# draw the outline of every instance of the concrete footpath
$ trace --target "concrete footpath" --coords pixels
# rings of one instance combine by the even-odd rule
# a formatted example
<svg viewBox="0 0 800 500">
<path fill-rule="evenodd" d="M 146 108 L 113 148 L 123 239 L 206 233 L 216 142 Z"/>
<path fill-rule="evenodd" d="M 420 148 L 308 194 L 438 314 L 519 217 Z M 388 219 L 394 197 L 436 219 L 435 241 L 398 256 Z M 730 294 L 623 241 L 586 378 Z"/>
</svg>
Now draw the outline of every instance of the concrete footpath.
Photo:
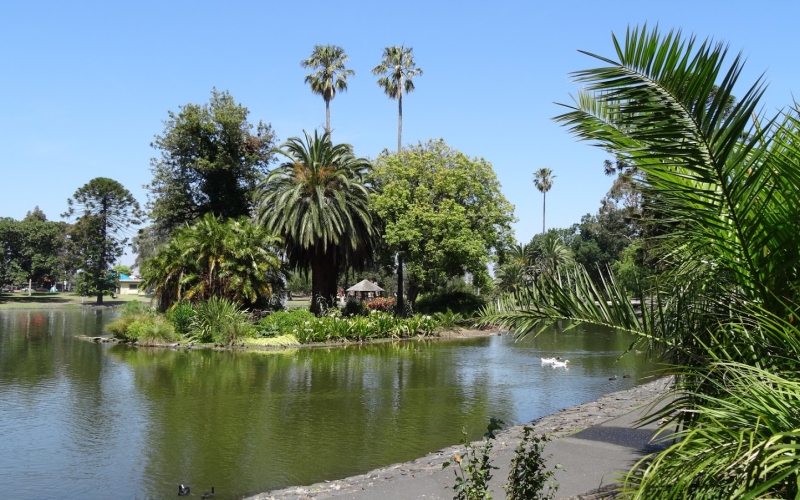
<svg viewBox="0 0 800 500">
<path fill-rule="evenodd" d="M 639 429 L 635 423 L 652 409 L 655 401 L 669 390 L 671 378 L 663 378 L 631 389 L 609 394 L 595 401 L 573 407 L 535 421 L 532 425 L 537 433 L 548 433 L 553 439 L 546 446 L 548 469 L 559 463 L 562 468 L 556 471 L 555 479 L 559 486 L 556 498 L 586 499 L 613 498 L 605 492 L 608 486 L 619 481 L 619 473 L 630 469 L 633 464 L 645 455 L 661 449 L 662 445 L 652 444 L 651 439 L 657 427 L 654 423 Z M 453 498 L 454 472 L 452 468 L 442 469 L 442 463 L 450 459 L 454 453 L 463 454 L 463 447 L 455 446 L 435 452 L 416 460 L 375 470 L 363 475 L 308 486 L 287 488 L 250 497 L 250 500 L 304 499 L 405 500 L 421 499 L 430 500 L 449 500 Z M 492 497 L 499 500 L 506 497 L 501 485 L 506 482 L 510 461 L 520 440 L 522 426 L 515 426 L 499 433 L 492 452 L 492 464 L 499 469 L 493 470 Z"/>
</svg>

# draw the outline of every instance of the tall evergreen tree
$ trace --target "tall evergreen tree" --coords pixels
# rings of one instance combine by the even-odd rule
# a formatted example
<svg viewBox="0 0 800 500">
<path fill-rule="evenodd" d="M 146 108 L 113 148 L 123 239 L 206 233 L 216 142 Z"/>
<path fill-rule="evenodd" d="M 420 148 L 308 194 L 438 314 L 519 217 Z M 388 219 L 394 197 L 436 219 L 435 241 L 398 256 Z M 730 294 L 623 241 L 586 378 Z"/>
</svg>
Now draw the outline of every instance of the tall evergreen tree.
<svg viewBox="0 0 800 500">
<path fill-rule="evenodd" d="M 108 178 L 98 177 L 78 189 L 68 201 L 69 209 L 61 216 L 70 217 L 78 213 L 78 220 L 69 234 L 79 252 L 81 274 L 79 281 L 79 292 L 83 295 L 97 295 L 97 305 L 102 305 L 104 293 L 112 293 L 116 285 L 111 267 L 123 253 L 127 240 L 125 234 L 131 226 L 140 224 L 144 213 L 129 191 L 118 182 Z"/>
</svg>

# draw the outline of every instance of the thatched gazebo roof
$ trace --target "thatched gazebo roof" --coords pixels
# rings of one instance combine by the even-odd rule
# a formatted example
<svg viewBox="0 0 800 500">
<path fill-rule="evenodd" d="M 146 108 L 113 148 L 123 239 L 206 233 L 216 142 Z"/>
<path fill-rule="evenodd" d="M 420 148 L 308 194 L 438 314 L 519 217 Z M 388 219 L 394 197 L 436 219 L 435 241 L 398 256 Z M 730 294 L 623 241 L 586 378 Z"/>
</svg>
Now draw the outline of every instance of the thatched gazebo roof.
<svg viewBox="0 0 800 500">
<path fill-rule="evenodd" d="M 385 290 L 366 279 L 347 289 L 347 292 L 382 292 Z"/>
</svg>

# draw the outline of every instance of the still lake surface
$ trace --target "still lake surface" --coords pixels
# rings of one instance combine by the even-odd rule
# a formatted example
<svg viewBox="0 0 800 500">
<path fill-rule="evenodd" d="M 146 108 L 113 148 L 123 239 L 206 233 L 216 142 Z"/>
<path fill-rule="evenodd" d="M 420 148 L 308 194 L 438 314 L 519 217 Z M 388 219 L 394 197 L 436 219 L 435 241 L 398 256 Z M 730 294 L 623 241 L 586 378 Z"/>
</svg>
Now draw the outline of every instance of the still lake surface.
<svg viewBox="0 0 800 500">
<path fill-rule="evenodd" d="M 179 483 L 191 484 L 194 495 L 216 486 L 216 498 L 234 498 L 293 485 L 301 485 L 363 473 L 380 466 L 410 460 L 459 441 L 463 426 L 473 440 L 480 438 L 490 417 L 499 417 L 512 426 L 648 381 L 655 367 L 634 353 L 619 357 L 633 339 L 627 333 L 582 326 L 563 332 L 550 331 L 516 342 L 508 335 L 463 340 L 413 341 L 334 348 L 295 349 L 275 352 L 228 352 L 151 349 L 78 341 L 74 335 L 98 335 L 117 312 L 87 308 L 76 310 L 0 310 L 0 483 L 7 498 L 172 498 Z M 540 358 L 557 356 L 571 360 L 568 370 L 541 365 Z"/>
</svg>

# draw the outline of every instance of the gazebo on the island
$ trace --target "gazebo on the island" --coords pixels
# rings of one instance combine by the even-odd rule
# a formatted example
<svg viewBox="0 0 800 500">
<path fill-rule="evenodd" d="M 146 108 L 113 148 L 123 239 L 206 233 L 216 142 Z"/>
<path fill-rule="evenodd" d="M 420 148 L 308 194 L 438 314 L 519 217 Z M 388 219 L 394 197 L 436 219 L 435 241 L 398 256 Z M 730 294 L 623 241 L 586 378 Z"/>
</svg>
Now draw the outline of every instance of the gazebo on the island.
<svg viewBox="0 0 800 500">
<path fill-rule="evenodd" d="M 346 290 L 348 297 L 356 297 L 362 300 L 368 300 L 372 298 L 382 296 L 384 290 L 376 284 L 366 279 L 365 279 Z"/>
</svg>

